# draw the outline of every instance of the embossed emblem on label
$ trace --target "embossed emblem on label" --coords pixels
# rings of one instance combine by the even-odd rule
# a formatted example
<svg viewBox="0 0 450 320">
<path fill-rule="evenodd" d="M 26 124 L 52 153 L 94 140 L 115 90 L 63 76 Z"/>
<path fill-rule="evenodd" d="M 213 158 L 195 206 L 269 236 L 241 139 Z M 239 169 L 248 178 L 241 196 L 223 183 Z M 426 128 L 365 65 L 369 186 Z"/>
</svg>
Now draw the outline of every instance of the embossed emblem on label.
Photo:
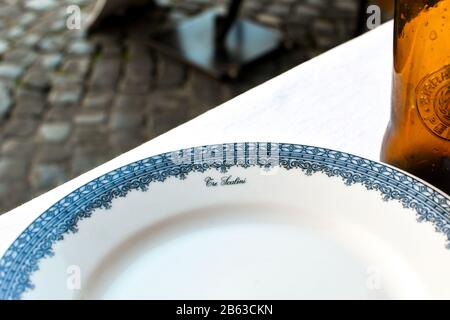
<svg viewBox="0 0 450 320">
<path fill-rule="evenodd" d="M 424 78 L 419 84 L 416 90 L 417 109 L 420 117 L 423 121 L 426 127 L 432 132 L 439 137 L 450 141 L 450 65 L 447 65 L 436 72 Z"/>
</svg>

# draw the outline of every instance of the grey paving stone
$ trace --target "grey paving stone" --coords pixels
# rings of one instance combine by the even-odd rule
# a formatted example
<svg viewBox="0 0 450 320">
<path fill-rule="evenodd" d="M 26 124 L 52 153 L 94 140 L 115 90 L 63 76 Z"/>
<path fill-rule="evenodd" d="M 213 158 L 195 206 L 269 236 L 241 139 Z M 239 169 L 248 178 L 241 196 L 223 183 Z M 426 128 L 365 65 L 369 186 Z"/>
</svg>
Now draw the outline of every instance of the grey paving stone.
<svg viewBox="0 0 450 320">
<path fill-rule="evenodd" d="M 5 87 L 1 82 L 0 85 L 0 120 L 4 118 L 10 111 L 13 103 L 10 93 L 9 89 Z"/>
<path fill-rule="evenodd" d="M 8 18 L 17 16 L 21 11 L 21 9 L 16 5 L 5 5 L 4 3 L 0 3 L 1 7 L 0 8 L 0 18 L 4 18 L 8 19 Z"/>
<path fill-rule="evenodd" d="M 67 163 L 71 158 L 71 153 L 70 149 L 67 145 L 55 144 L 41 144 L 37 147 L 36 147 L 34 159 L 36 163 Z"/>
<path fill-rule="evenodd" d="M 314 6 L 322 9 L 331 8 L 329 9 L 334 9 L 332 5 L 330 7 L 330 3 L 329 0 L 318 0 L 310 1 L 311 0 L 307 1 L 308 4 L 314 7 Z"/>
<path fill-rule="evenodd" d="M 183 91 L 178 91 L 173 90 L 166 92 L 159 92 L 149 96 L 147 109 L 145 117 L 146 117 L 146 138 L 150 139 L 167 131 L 189 120 L 192 116 L 193 109 L 190 106 L 189 96 Z"/>
<path fill-rule="evenodd" d="M 31 25 L 37 18 L 37 17 L 36 13 L 32 12 L 25 12 L 24 14 L 19 17 L 18 24 L 22 27 L 27 27 Z"/>
<path fill-rule="evenodd" d="M 196 14 L 200 12 L 202 6 L 197 3 L 188 1 L 180 1 L 182 2 L 177 2 L 177 7 L 178 9 L 183 11 L 184 12 L 188 15 L 192 15 Z"/>
<path fill-rule="evenodd" d="M 83 40 L 77 40 L 71 43 L 70 43 L 68 47 L 67 52 L 72 55 L 88 55 L 92 54 L 95 50 L 95 46 L 90 42 Z"/>
<path fill-rule="evenodd" d="M 24 161 L 19 158 L 6 157 L 2 156 L 4 157 L 0 157 L 0 180 L 9 179 L 22 179 L 28 176 L 28 163 Z"/>
<path fill-rule="evenodd" d="M 197 72 L 191 72 L 191 78 L 189 84 L 191 94 L 193 98 L 194 108 L 201 108 L 201 110 L 205 111 L 212 107 L 216 106 L 220 104 L 229 98 L 228 88 L 218 81 Z"/>
<path fill-rule="evenodd" d="M 72 4 L 80 6 L 85 6 L 91 4 L 92 4 L 92 0 L 69 0 L 65 1 L 69 4 Z"/>
<path fill-rule="evenodd" d="M 29 70 L 25 75 L 22 81 L 24 85 L 30 88 L 40 91 L 48 91 L 50 88 L 51 83 L 50 80 L 51 80 L 49 72 L 45 69 L 40 67 L 34 67 Z"/>
<path fill-rule="evenodd" d="M 51 85 L 54 90 L 52 91 L 69 91 L 70 88 L 80 88 L 84 86 L 85 77 L 83 74 L 69 73 L 64 73 L 60 72 L 56 71 L 58 72 L 52 73 L 50 76 L 51 80 Z"/>
<path fill-rule="evenodd" d="M 46 11 L 55 7 L 56 5 L 57 7 L 57 1 L 55 0 L 26 0 L 25 2 L 25 6 L 27 9 L 31 9 L 37 11 Z"/>
<path fill-rule="evenodd" d="M 31 196 L 32 198 L 36 198 L 43 195 L 48 192 L 49 192 L 51 188 L 45 188 L 43 189 L 31 189 Z"/>
<path fill-rule="evenodd" d="M 14 107 L 14 111 L 13 113 L 15 117 L 20 118 L 27 118 L 29 117 L 39 119 L 43 117 L 44 112 L 46 104 L 46 102 L 42 100 L 34 100 L 24 99 L 16 102 L 16 106 Z"/>
<path fill-rule="evenodd" d="M 86 30 L 82 29 L 79 30 L 75 29 L 73 30 L 69 30 L 66 34 L 68 40 L 80 39 L 84 39 L 87 38 Z M 86 22 L 87 18 L 82 11 L 82 15 L 81 20 Z"/>
<path fill-rule="evenodd" d="M 83 103 L 83 107 L 89 109 L 106 109 L 110 107 L 113 99 L 114 94 L 111 92 L 97 92 L 95 90 L 88 92 L 85 97 Z"/>
<path fill-rule="evenodd" d="M 297 19 L 295 20 L 299 20 L 299 23 L 303 21 L 307 23 L 311 23 L 312 20 L 320 16 L 321 12 L 320 8 L 306 4 L 298 4 L 295 9 L 296 15 L 294 15 L 292 20 L 297 17 L 301 17 L 301 19 Z"/>
<path fill-rule="evenodd" d="M 109 133 L 106 126 L 76 126 L 72 135 L 71 141 L 78 149 L 82 148 L 87 149 L 98 149 L 104 148 L 108 140 L 108 135 Z"/>
<path fill-rule="evenodd" d="M 9 45 L 7 41 L 1 40 L 0 41 L 0 55 L 4 54 L 9 49 Z"/>
<path fill-rule="evenodd" d="M 12 28 L 6 33 L 7 40 L 8 39 L 12 41 L 14 41 L 16 40 L 23 35 L 25 31 L 24 30 L 23 28 L 19 26 L 16 26 Z"/>
<path fill-rule="evenodd" d="M 286 16 L 290 14 L 290 6 L 283 3 L 279 3 L 275 2 L 274 3 L 269 6 L 268 5 L 267 11 L 271 14 L 277 17 L 282 17 Z"/>
<path fill-rule="evenodd" d="M 3 156 L 7 156 L 19 158 L 24 158 L 30 159 L 34 154 L 35 147 L 35 143 L 29 139 L 19 138 L 12 138 L 5 140 L 1 146 L 0 152 Z"/>
<path fill-rule="evenodd" d="M 17 87 L 17 81 L 10 79 L 0 79 L 0 81 L 4 87 L 8 90 L 9 90 L 11 96 L 13 99 L 13 93 L 14 91 Z"/>
<path fill-rule="evenodd" d="M 37 34 L 29 34 L 27 33 L 24 37 L 17 42 L 19 46 L 20 46 L 29 47 L 27 48 L 33 47 L 40 41 L 41 37 Z"/>
<path fill-rule="evenodd" d="M 15 80 L 19 78 L 23 73 L 24 72 L 24 68 L 20 66 L 14 64 L 6 63 L 0 63 L 0 78 Z"/>
<path fill-rule="evenodd" d="M 11 180 L 6 180 L 0 181 L 0 215 L 9 211 L 31 199 L 32 195 L 27 180 L 21 180 L 13 179 Z"/>
<path fill-rule="evenodd" d="M 106 162 L 110 159 L 108 157 L 102 156 L 77 155 L 76 154 L 72 160 L 72 166 L 71 175 L 74 176 L 78 176 L 85 173 Z"/>
<path fill-rule="evenodd" d="M 61 143 L 67 140 L 70 134 L 71 130 L 71 124 L 67 122 L 54 122 L 52 123 L 45 123 L 40 127 L 39 131 L 39 135 L 40 141 L 47 143 Z"/>
<path fill-rule="evenodd" d="M 129 78 L 125 78 L 121 84 L 120 87 L 120 91 L 121 93 L 132 94 L 145 94 L 149 92 L 150 90 L 150 83 L 148 82 L 141 82 L 135 83 L 134 81 Z"/>
<path fill-rule="evenodd" d="M 120 75 L 121 65 L 121 61 L 118 59 L 100 59 L 96 61 L 93 71 L 91 79 L 90 84 L 91 89 L 104 90 L 115 90 Z"/>
<path fill-rule="evenodd" d="M 78 107 L 77 105 L 69 105 L 71 104 L 63 105 L 55 105 L 53 106 L 49 104 L 48 106 L 49 108 L 45 115 L 44 119 L 47 121 L 52 122 L 64 122 L 68 121 L 68 122 L 72 121 Z"/>
<path fill-rule="evenodd" d="M 347 12 L 353 15 L 357 14 L 358 10 L 359 10 L 359 6 L 357 2 L 358 1 L 348 0 L 342 0 L 338 1 L 334 1 L 336 2 L 334 4 L 336 8 Z"/>
<path fill-rule="evenodd" d="M 76 115 L 74 120 L 75 124 L 80 125 L 98 125 L 103 124 L 106 122 L 107 116 L 106 112 L 102 111 L 90 111 L 88 112 L 84 112 L 77 115 Z"/>
<path fill-rule="evenodd" d="M 107 140 L 104 140 L 102 145 L 95 145 L 87 147 L 79 146 L 73 151 L 73 155 L 71 163 L 72 176 L 77 176 L 90 170 L 106 162 L 112 158 L 114 154 L 112 148 L 107 145 Z"/>
<path fill-rule="evenodd" d="M 5 137 L 32 137 L 36 130 L 38 126 L 38 120 L 29 118 L 24 119 L 20 118 L 13 118 L 6 124 L 3 133 Z"/>
<path fill-rule="evenodd" d="M 43 67 L 48 69 L 53 70 L 59 67 L 61 64 L 63 60 L 63 58 L 62 54 L 56 53 L 52 54 L 48 54 L 44 55 L 40 58 L 39 65 Z"/>
<path fill-rule="evenodd" d="M 52 90 L 52 91 L 49 96 L 49 103 L 53 106 L 57 106 L 62 107 L 78 105 L 81 99 L 82 93 L 82 89 L 77 87 L 73 87 L 75 88 L 66 88 L 56 89 Z"/>
<path fill-rule="evenodd" d="M 313 25 L 313 31 L 316 35 L 327 36 L 331 42 L 331 39 L 332 41 L 331 35 L 336 35 L 336 25 L 332 22 L 321 18 L 316 20 Z"/>
<path fill-rule="evenodd" d="M 261 13 L 257 15 L 256 18 L 260 23 L 273 27 L 278 27 L 283 24 L 281 18 L 270 14 L 265 13 Z"/>
<path fill-rule="evenodd" d="M 66 59 L 62 68 L 62 71 L 65 75 L 70 77 L 79 75 L 84 78 L 87 73 L 89 70 L 91 61 L 90 58 L 70 58 Z"/>
<path fill-rule="evenodd" d="M 176 110 L 160 110 L 152 115 L 153 129 L 155 134 L 158 135 L 167 132 L 167 131 L 180 125 L 190 119 L 189 112 L 191 111 L 188 109 L 180 108 Z"/>
<path fill-rule="evenodd" d="M 44 189 L 42 188 L 49 189 L 55 187 L 65 182 L 68 178 L 65 167 L 59 164 L 37 164 L 33 166 L 31 173 L 31 184 L 34 188 L 39 189 Z"/>
<path fill-rule="evenodd" d="M 120 43 L 107 43 L 109 44 L 104 44 L 101 48 L 101 54 L 102 58 L 107 59 L 120 59 L 120 58 L 123 53 L 123 49 Z"/>
<path fill-rule="evenodd" d="M 188 15 L 182 11 L 172 10 L 171 9 L 169 17 L 170 21 L 171 24 L 175 24 L 179 23 L 188 18 Z"/>
<path fill-rule="evenodd" d="M 248 1 L 244 1 L 243 6 L 244 11 L 246 9 L 254 11 L 262 11 L 265 5 L 263 1 L 257 0 L 246 0 Z"/>
<path fill-rule="evenodd" d="M 66 21 L 62 19 L 57 19 L 59 20 L 54 21 L 50 26 L 49 30 L 54 33 L 58 33 L 62 31 L 66 30 Z"/>
<path fill-rule="evenodd" d="M 148 92 L 152 83 L 153 77 L 153 66 L 151 61 L 148 57 L 144 59 L 133 60 L 133 62 L 126 65 L 124 77 L 123 81 L 121 85 L 121 92 L 125 93 L 134 94 L 143 94 Z"/>
<path fill-rule="evenodd" d="M 139 113 L 146 108 L 145 107 L 147 100 L 147 96 L 143 95 L 133 94 L 118 94 L 113 104 L 113 110 L 120 112 Z"/>
<path fill-rule="evenodd" d="M 91 41 L 97 45 L 100 51 L 100 56 L 101 54 L 102 59 L 120 59 L 123 53 L 123 43 L 116 35 L 103 33 L 104 34 L 96 34 L 92 36 Z"/>
<path fill-rule="evenodd" d="M 17 65 L 21 67 L 26 68 L 30 66 L 36 60 L 38 55 L 34 52 L 26 49 L 19 48 L 17 49 L 11 50 L 7 52 L 4 56 L 4 61 L 11 64 Z"/>
<path fill-rule="evenodd" d="M 164 57 L 160 56 L 158 57 L 157 74 L 157 86 L 163 88 L 178 87 L 183 85 L 186 81 L 187 71 L 185 66 L 179 63 Z"/>
<path fill-rule="evenodd" d="M 157 112 L 163 110 L 176 110 L 182 108 L 189 109 L 189 93 L 184 90 L 176 89 L 172 90 L 167 90 L 154 92 L 148 96 L 147 100 L 147 112 L 152 113 Z"/>
<path fill-rule="evenodd" d="M 43 39 L 38 43 L 38 47 L 41 51 L 48 52 L 59 52 L 63 50 L 65 46 L 66 41 L 65 40 L 62 36 L 53 36 L 51 37 L 47 37 Z"/>
<path fill-rule="evenodd" d="M 143 115 L 138 113 L 118 112 L 112 112 L 111 115 L 109 123 L 110 128 L 113 130 L 123 129 L 138 128 L 142 125 L 143 121 Z"/>
<path fill-rule="evenodd" d="M 141 41 L 133 41 L 131 40 L 126 43 L 126 47 L 128 59 L 128 63 L 135 64 L 149 65 L 153 64 L 152 58 L 151 51 L 148 45 L 147 45 Z"/>
<path fill-rule="evenodd" d="M 25 100 L 38 101 L 46 101 L 47 99 L 47 95 L 45 92 L 41 92 L 27 88 L 24 86 L 18 86 L 20 87 L 16 87 L 15 94 L 16 100 L 19 101 Z"/>
<path fill-rule="evenodd" d="M 113 148 L 119 148 L 121 152 L 124 152 L 130 150 L 135 147 L 136 147 L 145 142 L 145 140 L 141 131 L 142 130 L 132 130 L 126 129 L 128 130 L 121 130 L 113 132 L 110 135 L 109 142 Z"/>
<path fill-rule="evenodd" d="M 16 101 L 13 113 L 14 117 L 21 118 L 27 118 L 29 117 L 39 119 L 43 117 L 46 104 L 46 97 L 37 93 L 35 95 L 33 91 L 25 94 L 16 94 Z"/>
</svg>

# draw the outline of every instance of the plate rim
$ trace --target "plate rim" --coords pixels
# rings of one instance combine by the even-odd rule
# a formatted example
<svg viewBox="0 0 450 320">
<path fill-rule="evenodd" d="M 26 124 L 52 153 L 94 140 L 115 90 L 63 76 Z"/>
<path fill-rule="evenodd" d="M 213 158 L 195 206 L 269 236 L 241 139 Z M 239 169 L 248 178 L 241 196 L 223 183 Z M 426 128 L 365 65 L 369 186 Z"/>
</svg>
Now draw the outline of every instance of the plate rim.
<svg viewBox="0 0 450 320">
<path fill-rule="evenodd" d="M 67 194 L 42 213 L 19 234 L 0 259 L 0 300 L 19 300 L 25 292 L 35 289 L 30 276 L 39 269 L 39 262 L 43 259 L 53 256 L 53 245 L 64 239 L 64 235 L 77 232 L 77 222 L 90 217 L 96 209 L 111 209 L 111 203 L 115 198 L 124 197 L 132 190 L 147 191 L 150 184 L 156 182 L 164 182 L 169 176 L 184 180 L 191 172 L 203 172 L 214 169 L 224 172 L 233 167 L 248 168 L 258 166 L 269 170 L 274 167 L 273 163 L 260 155 L 260 151 L 270 154 L 275 150 L 279 151 L 278 166 L 288 170 L 300 169 L 306 176 L 321 172 L 330 177 L 340 177 L 346 185 L 362 184 L 368 191 L 377 191 L 384 201 L 396 201 L 401 203 L 405 209 L 414 209 L 418 222 L 432 222 L 436 231 L 445 235 L 449 247 L 450 235 L 450 196 L 426 182 L 404 171 L 384 163 L 336 150 L 299 144 L 266 142 L 238 142 L 198 146 L 159 154 L 126 164 L 99 176 Z M 216 161 L 210 150 L 224 150 L 232 146 L 234 154 L 230 164 L 222 154 L 221 161 Z M 190 153 L 190 163 L 174 163 L 173 155 Z M 32 242 L 33 238 L 39 232 L 43 233 L 37 242 Z M 434 203 L 434 208 L 426 208 L 427 202 Z M 201 159 L 195 158 L 196 152 L 200 152 Z M 76 206 L 77 201 L 81 201 L 81 207 Z M 389 180 L 396 181 L 394 186 Z"/>
</svg>

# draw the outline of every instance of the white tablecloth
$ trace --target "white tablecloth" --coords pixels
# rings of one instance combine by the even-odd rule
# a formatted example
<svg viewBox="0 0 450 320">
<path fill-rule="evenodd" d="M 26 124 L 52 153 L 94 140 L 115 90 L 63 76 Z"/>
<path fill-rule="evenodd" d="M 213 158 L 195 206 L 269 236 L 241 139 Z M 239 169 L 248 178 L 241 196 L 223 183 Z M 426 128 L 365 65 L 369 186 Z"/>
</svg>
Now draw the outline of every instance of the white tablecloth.
<svg viewBox="0 0 450 320">
<path fill-rule="evenodd" d="M 233 142 L 283 142 L 319 146 L 347 152 L 378 161 L 382 138 L 389 118 L 392 62 L 392 23 L 388 23 L 363 36 L 349 42 L 299 66 L 186 123 L 167 133 L 142 145 L 83 175 L 5 214 L 0 217 L 0 257 L 22 231 L 38 216 L 56 202 L 72 191 L 95 178 L 125 164 L 164 152 L 200 145 Z"/>
</svg>

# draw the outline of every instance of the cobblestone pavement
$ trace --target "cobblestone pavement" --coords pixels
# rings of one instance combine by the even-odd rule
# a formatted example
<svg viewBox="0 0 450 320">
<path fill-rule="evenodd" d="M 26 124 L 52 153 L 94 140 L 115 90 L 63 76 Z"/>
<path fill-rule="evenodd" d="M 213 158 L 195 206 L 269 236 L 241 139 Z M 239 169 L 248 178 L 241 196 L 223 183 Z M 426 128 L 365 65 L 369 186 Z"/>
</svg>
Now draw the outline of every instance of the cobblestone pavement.
<svg viewBox="0 0 450 320">
<path fill-rule="evenodd" d="M 248 89 L 352 37 L 355 31 L 358 1 L 354 0 L 247 0 L 242 14 L 267 25 L 279 28 L 295 43 L 295 48 L 254 66 L 235 83 L 220 83 L 153 52 L 144 44 L 151 30 L 182 20 L 218 2 L 210 0 L 173 0 L 159 1 L 160 9 L 150 9 L 132 17 L 128 22 L 119 21 L 101 32 L 88 37 L 83 32 L 66 29 L 66 10 L 68 5 L 78 4 L 86 15 L 92 8 L 95 0 L 0 0 L 0 214 L 58 185 L 190 119 Z"/>
</svg>

